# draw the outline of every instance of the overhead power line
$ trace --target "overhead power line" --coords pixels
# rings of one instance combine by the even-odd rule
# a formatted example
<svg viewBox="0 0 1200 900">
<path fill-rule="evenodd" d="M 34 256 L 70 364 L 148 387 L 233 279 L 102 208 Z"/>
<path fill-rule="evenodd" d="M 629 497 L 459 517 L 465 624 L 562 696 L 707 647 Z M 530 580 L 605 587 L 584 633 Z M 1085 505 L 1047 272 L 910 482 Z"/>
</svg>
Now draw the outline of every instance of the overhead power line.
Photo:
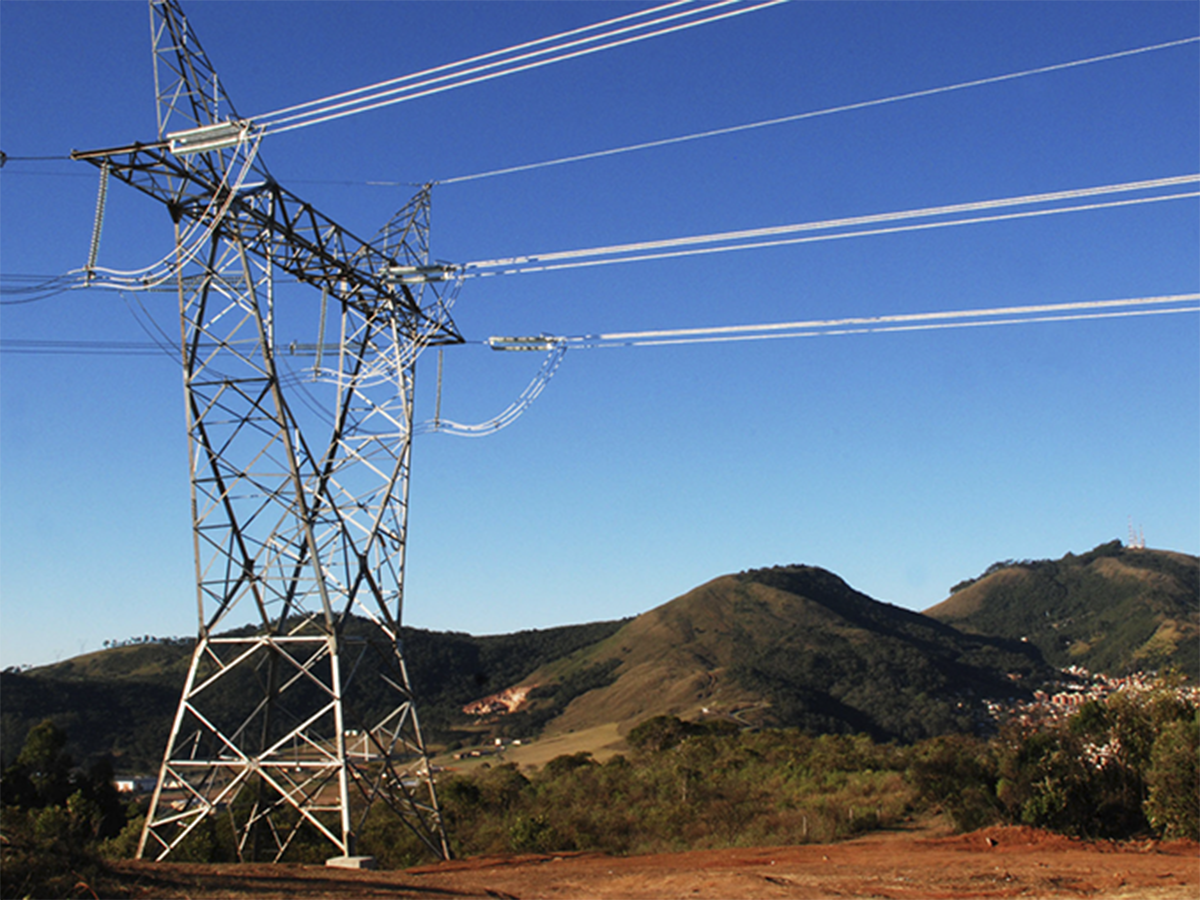
<svg viewBox="0 0 1200 900">
<path fill-rule="evenodd" d="M 1200 312 L 1200 293 L 1191 293 L 1098 301 L 1083 301 L 1063 303 L 871 316 L 861 316 L 762 324 L 620 332 L 564 337 L 542 337 L 549 345 L 560 341 L 570 349 L 583 349 L 725 342 L 963 328 L 1196 312 Z M 489 341 L 495 349 L 511 349 L 503 342 L 512 339 L 494 338 Z"/>
<path fill-rule="evenodd" d="M 0 339 L 0 352 L 7 354 L 143 356 L 163 354 L 161 347 L 156 343 L 144 341 L 59 340 L 19 339 Z"/>
<path fill-rule="evenodd" d="M 1179 191 L 1101 203 L 1082 204 L 1071 202 L 1089 198 L 1167 189 L 1200 183 L 1200 173 L 1154 179 L 883 213 L 681 237 L 472 261 L 460 266 L 465 277 L 518 274 L 740 250 L 1005 220 L 1186 198 L 1200 196 L 1198 191 Z M 1049 203 L 1070 204 L 998 215 L 948 219 L 938 217 L 1024 206 L 1043 206 Z M 940 219 L 918 224 L 868 229 L 862 227 L 917 219 Z M 832 233 L 792 238 L 794 234 L 819 231 Z"/>
<path fill-rule="evenodd" d="M 256 122 L 281 121 L 283 117 L 305 110 L 311 111 L 319 107 L 329 108 L 329 104 L 396 87 L 405 83 L 443 73 L 452 72 L 463 67 L 546 44 L 554 41 L 576 36 L 590 31 L 631 21 L 672 8 L 688 5 L 693 0 L 676 0 L 659 6 L 530 41 L 507 48 L 478 55 L 452 63 L 446 64 L 311 101 L 290 106 L 254 117 Z"/>
<path fill-rule="evenodd" d="M 532 404 L 542 392 L 561 364 L 567 348 L 566 342 L 559 342 L 547 348 L 548 352 L 542 366 L 516 400 L 500 413 L 486 421 L 472 424 L 461 423 L 441 417 L 439 413 L 433 420 L 422 423 L 416 427 L 415 434 L 438 432 L 460 437 L 481 437 L 491 435 L 516 421 Z"/>
<path fill-rule="evenodd" d="M 702 6 L 691 6 L 691 0 L 677 0 L 668 4 L 545 38 L 350 91 L 253 117 L 251 121 L 264 134 L 281 133 L 317 124 L 580 57 L 742 15 L 780 4 L 787 0 L 764 0 L 748 4 L 743 0 L 717 0 Z M 631 20 L 680 8 L 688 7 L 647 21 L 628 24 Z M 599 34 L 582 37 L 576 36 L 600 28 L 610 29 Z M 554 41 L 560 42 L 534 51 L 527 48 Z"/>
<path fill-rule="evenodd" d="M 603 150 L 587 152 L 543 161 L 488 170 L 472 174 L 440 179 L 437 184 L 447 185 L 611 156 L 746 131 L 879 106 L 1018 79 L 1200 42 L 1200 35 L 1187 38 L 1054 64 L 863 101 L 667 138 L 637 143 Z"/>
<path fill-rule="evenodd" d="M 599 150 L 439 179 L 435 184 L 448 185 L 612 156 L 763 128 L 999 83 L 1168 49 L 1200 42 L 1200 35 L 992 76 L 773 118 Z M 315 105 L 332 101 L 358 104 L 365 101 L 360 95 L 372 90 L 389 87 L 511 52 L 680 5 L 689 0 L 679 0 L 663 6 L 497 51 L 318 100 L 281 109 L 255 118 L 257 122 L 309 110 L 305 115 L 313 115 Z M 413 182 L 385 180 L 317 180 L 298 182 L 382 187 L 413 186 Z M 67 160 L 70 156 L 6 156 L 7 161 Z M 81 173 L 21 171 L 17 174 L 52 175 L 58 177 L 91 177 Z M 283 131 L 282 118 L 277 118 L 275 127 L 268 124 L 268 131 Z M 470 82 L 444 86 L 441 90 L 462 86 Z M 416 98 L 403 95 L 392 102 Z M 293 127 L 316 123 L 305 121 Z"/>
<path fill-rule="evenodd" d="M 1200 173 L 955 204 L 673 238 L 479 260 L 439 267 L 444 277 L 463 278 L 521 274 L 719 253 L 934 229 L 1122 207 L 1200 197 L 1200 191 L 1178 189 L 1200 183 Z M 13 284 L 9 276 L 0 281 L 0 294 L 19 298 L 0 301 L 0 306 L 33 302 L 85 286 L 82 269 L 65 275 L 32 284 Z M 166 280 L 162 276 L 152 279 L 125 272 L 120 282 L 112 281 L 113 275 L 105 272 L 109 279 L 100 286 L 131 290 L 151 289 Z M 1137 192 L 1149 195 L 1088 203 L 1076 201 Z M 1035 208 L 985 215 L 980 213 L 1023 206 Z"/>
<path fill-rule="evenodd" d="M 830 319 L 601 333 L 570 336 L 540 335 L 525 337 L 496 337 L 464 343 L 486 344 L 496 350 L 529 350 L 550 352 L 556 361 L 548 369 L 557 369 L 559 350 L 651 346 L 929 330 L 970 327 L 1200 312 L 1200 292 L 1117 299 L 974 309 L 968 308 L 931 312 L 842 317 Z M 7 353 L 135 355 L 162 354 L 167 341 L 0 339 L 0 351 Z"/>
<path fill-rule="evenodd" d="M 1106 318 L 1200 312 L 1200 293 L 1167 296 L 1007 307 L 977 310 L 969 309 L 924 313 L 860 317 L 768 324 L 613 333 L 571 337 L 541 335 L 529 337 L 492 337 L 486 343 L 496 350 L 539 350 L 547 352 L 543 365 L 516 401 L 494 418 L 469 426 L 440 417 L 417 426 L 417 433 L 436 431 L 462 437 L 477 437 L 491 435 L 516 421 L 533 403 L 557 371 L 567 350 L 654 346 L 862 334 L 1073 321 Z M 439 407 L 440 411 L 440 361 L 439 357 Z"/>
</svg>

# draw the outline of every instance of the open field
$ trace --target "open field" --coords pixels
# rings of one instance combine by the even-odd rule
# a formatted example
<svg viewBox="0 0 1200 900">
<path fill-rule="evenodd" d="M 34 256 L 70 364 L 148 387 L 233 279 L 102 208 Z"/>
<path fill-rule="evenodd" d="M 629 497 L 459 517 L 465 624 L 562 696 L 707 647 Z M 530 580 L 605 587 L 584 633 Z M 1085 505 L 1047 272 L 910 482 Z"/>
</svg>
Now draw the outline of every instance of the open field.
<svg viewBox="0 0 1200 900">
<path fill-rule="evenodd" d="M 485 764 L 491 765 L 515 763 L 524 769 L 542 766 L 556 757 L 588 751 L 597 762 L 603 763 L 619 752 L 628 752 L 628 748 L 618 731 L 619 723 L 613 722 L 578 731 L 530 740 L 518 745 L 507 743 L 502 754 L 494 754 L 490 745 L 481 744 L 479 748 L 485 754 L 474 758 L 457 753 L 447 753 L 436 756 L 432 761 L 435 765 L 457 773 L 471 773 Z"/>
<path fill-rule="evenodd" d="M 1006 827 L 953 836 L 940 829 L 877 834 L 840 844 L 702 851 L 617 858 L 595 853 L 480 857 L 389 872 L 360 872 L 309 866 L 165 864 L 125 861 L 114 864 L 131 896 L 172 898 L 371 897 L 418 898 L 456 897 L 531 898 L 893 898 L 1111 898 L 1115 900 L 1191 900 L 1200 894 L 1200 846 L 1194 842 L 1085 842 L 1026 828 Z"/>
</svg>

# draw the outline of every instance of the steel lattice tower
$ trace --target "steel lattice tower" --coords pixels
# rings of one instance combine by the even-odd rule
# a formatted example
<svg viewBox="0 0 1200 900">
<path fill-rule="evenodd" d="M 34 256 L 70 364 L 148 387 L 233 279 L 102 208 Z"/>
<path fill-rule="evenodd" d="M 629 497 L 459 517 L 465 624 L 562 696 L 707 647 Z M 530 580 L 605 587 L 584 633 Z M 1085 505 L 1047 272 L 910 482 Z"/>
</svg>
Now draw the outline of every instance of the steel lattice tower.
<svg viewBox="0 0 1200 900">
<path fill-rule="evenodd" d="M 360 240 L 278 185 L 259 159 L 253 125 L 238 118 L 176 0 L 150 0 L 158 116 L 158 141 L 76 154 L 165 204 L 175 225 L 175 253 L 168 266 L 178 289 L 197 586 L 198 636 L 139 848 L 139 856 L 166 858 L 200 828 L 228 822 L 242 859 L 280 859 L 299 834 L 317 832 L 343 855 L 355 854 L 355 838 L 373 805 L 387 804 L 438 857 L 450 855 L 406 668 L 401 631 L 416 358 L 425 346 L 462 342 L 447 312 L 459 285 L 429 260 L 429 191 L 424 189 L 369 242 Z M 280 343 L 276 332 L 312 336 L 311 343 Z M 309 302 L 294 302 L 295 280 L 309 286 Z M 305 359 L 303 374 L 287 369 L 298 352 Z"/>
</svg>

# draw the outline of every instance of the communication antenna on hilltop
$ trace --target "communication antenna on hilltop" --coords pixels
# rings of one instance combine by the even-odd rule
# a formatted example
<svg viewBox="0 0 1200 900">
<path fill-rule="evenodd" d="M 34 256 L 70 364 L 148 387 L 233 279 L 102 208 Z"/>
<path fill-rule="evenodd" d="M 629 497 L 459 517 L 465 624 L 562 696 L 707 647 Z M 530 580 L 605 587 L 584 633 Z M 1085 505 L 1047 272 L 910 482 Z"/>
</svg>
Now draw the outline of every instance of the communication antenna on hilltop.
<svg viewBox="0 0 1200 900">
<path fill-rule="evenodd" d="M 440 858 L 449 851 L 401 643 L 415 363 L 424 347 L 463 342 L 448 313 L 460 283 L 429 259 L 429 188 L 422 189 L 371 241 L 362 241 L 277 184 L 257 154 L 259 131 L 237 115 L 176 0 L 150 0 L 159 129 L 156 142 L 72 154 L 165 204 L 175 225 L 174 252 L 124 286 L 177 285 L 189 449 L 199 622 L 198 637 L 137 855 L 165 859 L 218 813 L 231 823 L 239 859 L 279 859 L 296 840 L 324 839 L 348 857 L 371 807 L 385 804 Z M 314 336 L 316 383 L 286 373 L 275 338 L 279 327 Z M 276 271 L 316 289 L 320 303 L 278 302 Z M 304 404 L 319 412 L 304 419 Z"/>
<path fill-rule="evenodd" d="M 1144 534 L 1140 526 L 1136 532 L 1134 528 L 1131 515 L 1128 522 L 1128 534 L 1127 549 L 1140 550 L 1145 549 L 1145 541 Z"/>
</svg>

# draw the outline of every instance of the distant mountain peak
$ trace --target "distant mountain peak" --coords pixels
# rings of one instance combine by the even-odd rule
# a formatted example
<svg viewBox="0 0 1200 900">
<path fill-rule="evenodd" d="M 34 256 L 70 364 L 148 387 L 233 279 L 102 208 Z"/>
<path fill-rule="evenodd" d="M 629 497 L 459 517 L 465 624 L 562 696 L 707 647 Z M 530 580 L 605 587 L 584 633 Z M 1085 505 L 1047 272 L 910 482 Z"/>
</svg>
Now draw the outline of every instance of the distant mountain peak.
<svg viewBox="0 0 1200 900">
<path fill-rule="evenodd" d="M 985 695 L 1010 696 L 1015 689 L 1010 673 L 1019 680 L 1048 671 L 1032 647 L 964 634 L 920 614 L 869 598 L 829 571 L 812 565 L 784 565 L 721 576 L 633 619 L 610 638 L 570 659 L 553 663 L 528 676 L 527 682 L 554 683 L 606 662 L 612 666 L 609 682 L 577 695 L 548 725 L 549 733 L 577 732 L 614 722 L 624 729 L 658 714 L 694 719 L 714 716 L 734 721 L 798 726 L 813 731 L 866 731 L 881 737 L 919 738 L 933 733 L 973 727 L 974 703 Z"/>
<path fill-rule="evenodd" d="M 978 577 L 956 585 L 949 598 L 926 611 L 926 615 L 968 632 L 1028 641 L 1038 647 L 1050 663 L 1062 668 L 1075 663 L 1095 672 L 1122 675 L 1135 671 L 1175 667 L 1194 680 L 1200 679 L 1200 558 L 1185 554 L 1123 545 L 1114 540 L 1079 555 L 1069 553 L 1057 560 L 1010 560 L 994 564 Z"/>
</svg>

